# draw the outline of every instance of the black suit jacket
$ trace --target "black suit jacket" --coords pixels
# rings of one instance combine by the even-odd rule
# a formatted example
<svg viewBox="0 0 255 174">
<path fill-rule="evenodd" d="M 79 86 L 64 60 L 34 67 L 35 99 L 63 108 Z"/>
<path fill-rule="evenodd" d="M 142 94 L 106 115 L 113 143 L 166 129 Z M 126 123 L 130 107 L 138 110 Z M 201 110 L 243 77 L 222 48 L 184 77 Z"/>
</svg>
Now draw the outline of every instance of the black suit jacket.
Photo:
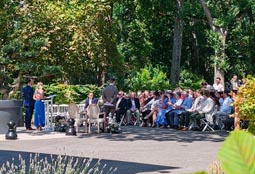
<svg viewBox="0 0 255 174">
<path fill-rule="evenodd" d="M 24 105 L 25 107 L 29 107 L 34 108 L 34 104 L 35 102 L 33 98 L 34 91 L 32 87 L 28 85 L 26 85 L 22 90 L 22 94 L 24 101 Z"/>
<path fill-rule="evenodd" d="M 140 110 L 140 103 L 138 98 L 134 98 L 136 108 L 139 110 Z M 131 109 L 132 107 L 132 103 L 131 99 L 128 99 L 127 104 L 127 109 Z"/>
<path fill-rule="evenodd" d="M 127 109 L 127 100 L 123 97 L 120 102 L 118 106 L 119 110 L 124 111 Z"/>
</svg>

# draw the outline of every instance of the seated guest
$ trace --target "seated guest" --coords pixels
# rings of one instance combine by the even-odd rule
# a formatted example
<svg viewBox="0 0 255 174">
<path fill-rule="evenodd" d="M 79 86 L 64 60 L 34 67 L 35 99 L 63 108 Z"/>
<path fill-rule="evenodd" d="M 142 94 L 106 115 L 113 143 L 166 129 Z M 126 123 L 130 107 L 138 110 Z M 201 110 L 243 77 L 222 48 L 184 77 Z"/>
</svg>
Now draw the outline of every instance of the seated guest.
<svg viewBox="0 0 255 174">
<path fill-rule="evenodd" d="M 85 101 L 85 105 L 83 111 L 80 112 L 80 118 L 88 117 L 87 116 L 87 110 L 89 105 L 92 104 L 97 104 L 98 103 L 98 99 L 93 97 L 95 96 L 94 95 L 91 91 L 88 95 L 88 97 Z"/>
<path fill-rule="evenodd" d="M 168 100 L 168 96 L 164 93 L 161 94 L 161 99 L 160 99 L 157 111 L 157 114 L 155 119 L 155 123 L 157 127 L 161 127 L 166 128 L 167 126 L 166 116 L 165 115 L 167 111 L 168 105 L 167 106 Z"/>
<path fill-rule="evenodd" d="M 202 90 L 206 90 L 208 86 L 208 83 L 204 81 L 204 82 L 201 83 L 201 88 Z"/>
<path fill-rule="evenodd" d="M 222 78 L 218 77 L 215 79 L 215 83 L 213 85 L 213 89 L 214 87 L 215 91 L 222 92 L 224 91 L 224 87 L 221 83 L 221 79 Z"/>
<path fill-rule="evenodd" d="M 202 103 L 204 99 L 203 95 L 202 94 L 202 90 L 200 89 L 195 92 L 195 98 L 194 103 L 193 103 L 191 108 L 186 110 L 186 111 L 181 114 L 181 120 L 180 127 L 181 125 L 181 130 L 186 131 L 187 131 L 190 123 L 190 116 L 195 113 L 195 114 L 201 110 Z"/>
<path fill-rule="evenodd" d="M 167 110 L 166 112 L 168 113 L 169 112 L 173 109 L 173 105 L 175 104 L 177 99 L 176 100 L 175 94 L 171 91 L 169 91 L 167 92 L 168 96 L 167 94 L 168 98 L 167 103 L 166 103 L 168 107 L 167 107 L 166 111 Z"/>
<path fill-rule="evenodd" d="M 98 99 L 94 97 L 94 95 L 91 91 L 88 95 L 88 97 L 85 101 L 84 111 L 86 111 L 89 105 L 92 104 L 97 104 L 98 103 Z"/>
<path fill-rule="evenodd" d="M 223 92 L 220 92 L 216 91 L 215 94 L 216 97 L 219 102 L 220 106 L 223 104 L 223 97 L 222 96 Z"/>
<path fill-rule="evenodd" d="M 118 122 L 119 124 L 120 120 L 120 116 L 126 113 L 127 105 L 127 101 L 125 97 L 124 98 L 124 93 L 123 91 L 119 91 L 117 97 L 116 107 L 115 110 L 116 118 L 116 122 Z"/>
<path fill-rule="evenodd" d="M 181 92 L 183 93 L 177 92 L 177 101 L 173 106 L 173 110 L 169 112 L 167 117 L 168 117 L 170 124 L 170 128 L 178 129 L 179 121 L 179 115 L 184 112 L 186 111 L 184 110 L 190 109 L 192 106 L 192 100 L 188 94 L 187 95 L 186 91 Z"/>
<path fill-rule="evenodd" d="M 233 110 L 233 106 L 232 105 L 233 101 L 229 95 L 230 91 L 226 90 L 225 89 L 222 95 L 223 99 L 223 102 L 221 106 L 220 105 L 220 110 L 215 113 L 214 117 L 215 119 L 216 129 L 218 128 L 219 124 L 220 117 L 227 117 L 231 114 Z"/>
<path fill-rule="evenodd" d="M 230 82 L 230 86 L 231 84 L 230 88 L 236 95 L 239 87 L 240 87 L 240 83 L 237 76 L 238 75 L 234 75 Z"/>
<path fill-rule="evenodd" d="M 137 93 L 138 99 L 139 97 L 140 107 L 144 107 L 146 103 L 147 104 L 149 102 L 148 99 L 150 96 L 149 97 L 149 93 L 146 89 L 144 92 L 139 95 Z"/>
<path fill-rule="evenodd" d="M 148 102 L 143 108 L 142 115 L 144 122 L 143 126 L 147 126 L 148 120 L 149 120 L 152 126 L 156 126 L 151 123 L 153 123 L 152 114 L 153 116 L 154 112 L 157 112 L 158 104 L 159 106 L 159 101 L 160 97 L 159 96 L 159 92 L 155 91 L 157 92 L 153 92 L 153 99 Z"/>
<path fill-rule="evenodd" d="M 202 118 L 206 118 L 207 121 L 211 123 L 209 124 L 213 124 L 213 115 L 215 111 L 216 104 L 215 100 L 211 97 L 210 92 L 207 90 L 206 89 L 203 93 L 204 100 L 201 107 L 201 110 L 197 111 L 196 113 L 191 115 L 191 120 L 197 121 L 196 122 L 199 127 L 200 123 L 200 119 Z"/>
<path fill-rule="evenodd" d="M 129 96 L 129 99 L 127 101 L 127 110 L 126 114 L 127 118 L 127 121 L 130 126 L 131 122 L 130 124 L 131 117 L 131 113 L 134 113 L 136 117 L 137 122 L 135 123 L 137 124 L 139 123 L 140 117 L 140 104 L 139 99 L 135 97 L 135 92 L 131 92 Z"/>
</svg>

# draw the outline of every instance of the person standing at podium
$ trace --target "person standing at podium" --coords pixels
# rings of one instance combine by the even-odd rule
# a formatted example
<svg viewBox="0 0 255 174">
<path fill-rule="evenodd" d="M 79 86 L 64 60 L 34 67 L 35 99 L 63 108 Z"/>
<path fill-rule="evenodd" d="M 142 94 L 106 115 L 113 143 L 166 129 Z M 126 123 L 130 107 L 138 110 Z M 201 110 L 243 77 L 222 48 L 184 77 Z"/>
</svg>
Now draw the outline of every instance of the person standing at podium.
<svg viewBox="0 0 255 174">
<path fill-rule="evenodd" d="M 44 102 L 42 100 L 44 99 L 44 95 L 43 84 L 42 82 L 38 82 L 36 88 L 35 92 L 34 93 L 33 98 L 35 101 L 35 106 L 34 123 L 35 127 L 36 125 L 37 130 L 42 130 L 42 126 L 43 128 L 45 125 L 45 111 Z"/>
</svg>

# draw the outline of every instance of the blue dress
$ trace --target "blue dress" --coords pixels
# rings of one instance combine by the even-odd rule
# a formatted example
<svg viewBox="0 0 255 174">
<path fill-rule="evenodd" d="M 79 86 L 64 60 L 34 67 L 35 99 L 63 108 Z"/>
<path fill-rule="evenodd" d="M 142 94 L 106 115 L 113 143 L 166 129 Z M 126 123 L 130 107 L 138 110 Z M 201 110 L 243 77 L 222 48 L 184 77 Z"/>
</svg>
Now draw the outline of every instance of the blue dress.
<svg viewBox="0 0 255 174">
<path fill-rule="evenodd" d="M 46 126 L 45 125 L 45 110 L 44 103 L 40 100 L 36 100 L 35 103 L 35 107 L 34 120 L 34 124 L 37 128 L 42 127 Z"/>
<path fill-rule="evenodd" d="M 165 109 L 163 109 L 159 111 L 156 118 L 156 122 L 155 120 L 157 126 L 166 126 L 167 124 L 166 116 L 165 115 L 167 110 Z"/>
<path fill-rule="evenodd" d="M 159 108 L 155 122 L 157 126 L 166 126 L 167 124 L 166 116 L 165 115 L 167 111 L 166 109 L 162 109 L 163 106 L 167 104 L 166 103 L 169 101 L 166 99 L 164 99 L 163 103 L 160 104 Z"/>
</svg>

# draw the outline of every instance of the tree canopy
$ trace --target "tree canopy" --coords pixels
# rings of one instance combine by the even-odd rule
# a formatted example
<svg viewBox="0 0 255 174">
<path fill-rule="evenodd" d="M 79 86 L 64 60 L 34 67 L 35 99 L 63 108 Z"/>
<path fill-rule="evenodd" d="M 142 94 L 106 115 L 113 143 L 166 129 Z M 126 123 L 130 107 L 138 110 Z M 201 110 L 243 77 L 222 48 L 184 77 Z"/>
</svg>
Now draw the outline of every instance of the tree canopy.
<svg viewBox="0 0 255 174">
<path fill-rule="evenodd" d="M 255 2 L 251 0 L 230 0 L 222 1 L 200 0 L 196 1 L 182 0 L 171 1 L 159 0 L 138 0 L 134 1 L 122 0 L 113 1 L 109 0 L 29 0 L 20 1 L 2 0 L 0 4 L 0 64 L 1 90 L 10 89 L 18 83 L 25 77 L 35 76 L 41 81 L 48 83 L 87 84 L 95 84 L 99 86 L 105 83 L 108 77 L 116 77 L 120 87 L 127 90 L 132 86 L 125 82 L 135 81 L 135 76 L 129 75 L 141 71 L 145 71 L 144 68 L 151 67 L 146 70 L 161 67 L 159 72 L 166 73 L 169 83 L 173 77 L 178 80 L 173 82 L 178 84 L 182 71 L 191 73 L 213 84 L 215 68 L 220 70 L 227 81 L 234 73 L 241 77 L 255 73 L 254 67 L 255 61 L 254 55 L 255 27 L 254 17 L 255 11 Z"/>
</svg>

